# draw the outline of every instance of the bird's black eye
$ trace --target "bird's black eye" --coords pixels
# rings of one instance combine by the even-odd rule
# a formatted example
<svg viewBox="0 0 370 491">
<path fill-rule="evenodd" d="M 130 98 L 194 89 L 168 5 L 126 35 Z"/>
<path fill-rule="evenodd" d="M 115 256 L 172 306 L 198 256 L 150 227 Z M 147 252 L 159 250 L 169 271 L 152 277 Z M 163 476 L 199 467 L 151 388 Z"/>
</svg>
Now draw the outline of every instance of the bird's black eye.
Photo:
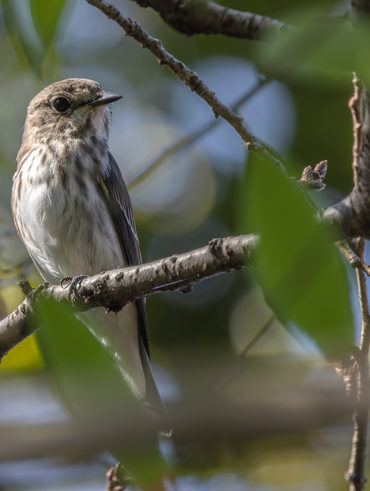
<svg viewBox="0 0 370 491">
<path fill-rule="evenodd" d="M 63 113 L 64 112 L 71 107 L 70 103 L 67 98 L 62 97 L 60 97 L 56 99 L 55 100 L 53 103 L 54 108 L 59 112 Z"/>
</svg>

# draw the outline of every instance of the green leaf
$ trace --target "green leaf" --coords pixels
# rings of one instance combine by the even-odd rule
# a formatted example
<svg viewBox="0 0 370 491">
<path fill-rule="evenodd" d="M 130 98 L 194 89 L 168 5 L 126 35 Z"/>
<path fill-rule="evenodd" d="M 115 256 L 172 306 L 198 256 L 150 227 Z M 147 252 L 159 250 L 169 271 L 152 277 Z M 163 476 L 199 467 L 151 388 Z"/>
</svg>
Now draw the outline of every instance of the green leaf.
<svg viewBox="0 0 370 491">
<path fill-rule="evenodd" d="M 72 413 L 101 420 L 103 414 L 111 413 L 117 417 L 117 411 L 128 409 L 129 404 L 136 404 L 131 393 L 124 382 L 115 362 L 108 352 L 89 330 L 74 314 L 69 306 L 50 300 L 42 302 L 38 307 L 36 314 L 36 322 L 43 327 L 37 331 L 37 337 L 43 357 L 44 357 L 52 380 L 63 400 Z"/>
<path fill-rule="evenodd" d="M 329 358 L 338 358 L 348 350 L 353 340 L 353 331 L 348 280 L 344 264 L 325 227 L 314 219 L 315 211 L 297 184 L 285 177 L 275 163 L 252 154 L 247 169 L 246 220 L 254 231 L 259 233 L 261 240 L 257 255 L 256 276 L 262 287 L 267 300 L 281 322 L 287 326 L 296 325 L 311 338 Z"/>
<path fill-rule="evenodd" d="M 73 310 L 70 306 L 56 302 L 51 299 L 42 302 L 37 306 L 36 319 L 37 324 L 43 326 L 37 332 L 37 338 L 48 368 L 51 380 L 74 418 L 90 421 L 93 428 L 98 424 L 109 428 L 109 423 L 123 417 L 142 418 L 142 411 L 138 409 L 140 403 L 134 397 L 124 381 L 113 358 L 98 340 L 92 335 L 87 327 L 74 315 Z M 157 435 L 148 434 L 145 447 L 139 447 L 140 452 L 136 449 L 134 443 L 130 449 L 125 446 L 122 455 L 116 445 L 114 450 L 116 458 L 122 461 L 138 484 L 163 475 L 164 464 L 157 447 Z M 144 451 L 146 459 L 143 460 Z"/>
<path fill-rule="evenodd" d="M 57 33 L 62 13 L 64 9 L 66 2 L 65 0 L 55 0 L 47 2 L 44 0 L 29 0 L 31 13 L 35 28 L 45 49 L 49 47 L 53 41 Z"/>
<path fill-rule="evenodd" d="M 36 75 L 41 79 L 42 65 L 44 56 L 40 47 L 35 45 L 28 31 L 25 29 L 21 19 L 17 10 L 17 3 L 11 0 L 1 0 L 3 18 L 11 41 L 21 63 L 23 65 L 28 63 Z"/>
</svg>

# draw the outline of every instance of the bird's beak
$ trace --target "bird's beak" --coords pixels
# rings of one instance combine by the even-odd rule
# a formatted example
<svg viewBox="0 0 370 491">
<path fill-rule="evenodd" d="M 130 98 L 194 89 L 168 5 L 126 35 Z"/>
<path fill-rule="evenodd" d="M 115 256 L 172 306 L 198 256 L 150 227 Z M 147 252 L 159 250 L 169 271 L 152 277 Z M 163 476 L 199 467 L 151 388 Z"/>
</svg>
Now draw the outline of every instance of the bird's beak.
<svg viewBox="0 0 370 491">
<path fill-rule="evenodd" d="M 120 95 L 107 92 L 104 92 L 104 94 L 95 100 L 88 103 L 88 105 L 92 107 L 96 107 L 102 105 L 106 105 L 116 101 L 122 98 L 122 96 Z"/>
</svg>

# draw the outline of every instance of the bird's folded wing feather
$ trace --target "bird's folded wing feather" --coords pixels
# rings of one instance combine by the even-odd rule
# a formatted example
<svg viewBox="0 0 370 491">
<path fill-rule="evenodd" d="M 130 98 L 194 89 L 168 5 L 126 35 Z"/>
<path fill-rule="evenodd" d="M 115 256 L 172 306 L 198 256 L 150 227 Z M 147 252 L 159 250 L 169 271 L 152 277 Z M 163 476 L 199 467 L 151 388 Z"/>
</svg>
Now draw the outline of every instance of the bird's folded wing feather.
<svg viewBox="0 0 370 491">
<path fill-rule="evenodd" d="M 99 183 L 100 188 L 116 230 L 122 251 L 127 261 L 127 265 L 136 265 L 142 263 L 142 259 L 140 249 L 132 207 L 129 195 L 118 166 L 113 156 L 109 153 L 109 162 L 108 171 L 100 176 Z M 148 329 L 145 307 L 145 300 L 142 297 L 135 302 L 137 308 L 138 316 L 139 348 L 146 381 L 146 392 L 145 401 L 148 407 L 158 414 L 167 419 L 167 412 L 162 402 L 152 374 L 149 361 L 150 357 Z"/>
<path fill-rule="evenodd" d="M 139 242 L 130 198 L 119 168 L 113 156 L 109 152 L 109 162 L 108 171 L 100 175 L 99 184 L 100 188 L 117 233 L 121 248 L 129 266 L 141 264 L 142 260 Z M 150 357 L 148 329 L 144 299 L 139 299 L 135 302 L 137 306 L 139 322 L 139 336 L 149 357 Z"/>
</svg>

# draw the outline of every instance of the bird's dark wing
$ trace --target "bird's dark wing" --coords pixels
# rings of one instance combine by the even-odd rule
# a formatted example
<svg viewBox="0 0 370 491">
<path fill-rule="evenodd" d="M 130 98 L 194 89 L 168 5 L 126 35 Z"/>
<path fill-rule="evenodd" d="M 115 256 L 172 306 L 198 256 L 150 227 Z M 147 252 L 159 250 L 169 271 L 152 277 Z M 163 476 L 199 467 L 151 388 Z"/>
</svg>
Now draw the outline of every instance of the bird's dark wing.
<svg viewBox="0 0 370 491">
<path fill-rule="evenodd" d="M 118 166 L 113 156 L 109 152 L 109 165 L 107 170 L 100 175 L 99 185 L 110 215 L 113 221 L 122 250 L 127 260 L 128 266 L 142 264 L 142 259 L 131 202 L 127 189 Z M 145 307 L 145 300 L 141 298 L 135 302 L 138 310 L 139 328 L 139 337 L 146 351 L 148 358 L 150 354 L 148 328 Z"/>
<path fill-rule="evenodd" d="M 109 164 L 108 169 L 100 174 L 99 179 L 99 187 L 115 227 L 122 251 L 126 258 L 128 265 L 136 265 L 142 263 L 142 259 L 140 249 L 132 207 L 129 195 L 118 166 L 113 156 L 109 153 Z M 150 354 L 148 328 L 145 307 L 145 299 L 141 298 L 135 301 L 138 314 L 139 347 L 142 364 L 145 375 L 146 385 L 146 391 L 144 404 L 151 412 L 160 417 L 163 434 L 169 435 L 172 431 L 168 421 L 168 413 L 162 401 L 152 374 L 150 364 Z"/>
<path fill-rule="evenodd" d="M 127 260 L 128 265 L 136 265 L 142 263 L 142 259 L 140 249 L 132 207 L 129 195 L 118 166 L 113 156 L 109 153 L 109 165 L 107 171 L 99 175 L 99 187 L 108 209 L 110 215 L 115 226 L 121 248 Z M 171 426 L 168 421 L 168 413 L 162 401 L 152 374 L 150 363 L 150 354 L 148 328 L 145 307 L 145 299 L 141 298 L 135 301 L 138 314 L 139 347 L 142 364 L 145 375 L 146 385 L 146 391 L 144 405 L 153 414 L 160 418 L 162 429 L 164 435 L 169 435 L 172 431 Z"/>
</svg>

